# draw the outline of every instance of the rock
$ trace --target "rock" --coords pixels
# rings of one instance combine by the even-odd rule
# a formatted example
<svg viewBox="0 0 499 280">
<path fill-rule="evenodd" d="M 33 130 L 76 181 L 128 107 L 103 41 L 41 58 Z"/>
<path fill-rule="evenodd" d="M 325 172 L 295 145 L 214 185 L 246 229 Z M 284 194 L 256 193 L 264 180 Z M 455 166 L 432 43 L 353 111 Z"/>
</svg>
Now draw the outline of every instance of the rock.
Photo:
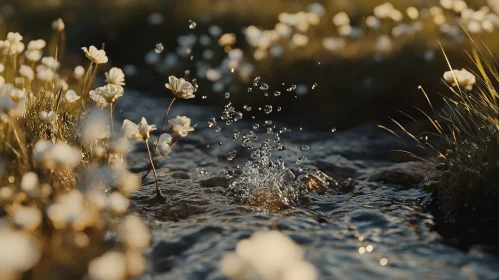
<svg viewBox="0 0 499 280">
<path fill-rule="evenodd" d="M 405 186 L 411 186 L 416 185 L 422 182 L 425 178 L 428 173 L 433 170 L 433 166 L 427 163 L 423 162 L 407 162 L 395 164 L 391 166 L 378 169 L 367 175 L 367 181 L 376 182 L 382 182 L 391 184 L 395 184 Z"/>
</svg>

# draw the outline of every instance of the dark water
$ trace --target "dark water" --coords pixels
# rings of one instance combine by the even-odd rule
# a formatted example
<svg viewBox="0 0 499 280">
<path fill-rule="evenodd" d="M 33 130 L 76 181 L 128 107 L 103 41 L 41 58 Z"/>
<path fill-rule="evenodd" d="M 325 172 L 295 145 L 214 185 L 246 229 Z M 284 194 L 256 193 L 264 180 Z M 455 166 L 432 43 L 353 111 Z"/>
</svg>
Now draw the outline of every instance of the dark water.
<svg viewBox="0 0 499 280">
<path fill-rule="evenodd" d="M 233 171 L 237 165 L 243 165 L 249 157 L 240 147 L 234 161 L 226 160 L 227 154 L 239 145 L 232 140 L 233 128 L 243 132 L 252 128 L 253 122 L 239 122 L 218 132 L 207 126 L 208 119 L 219 115 L 220 111 L 184 104 L 174 105 L 171 116 L 188 115 L 197 124 L 196 131 L 183 139 L 168 159 L 161 161 L 158 170 L 161 188 L 168 200 L 165 204 L 153 203 L 154 187 L 149 183 L 133 197 L 133 210 L 139 212 L 148 222 L 155 239 L 149 251 L 151 267 L 144 279 L 225 279 L 218 268 L 219 261 L 226 252 L 234 249 L 238 241 L 259 230 L 276 229 L 287 235 L 302 246 L 306 252 L 306 259 L 316 266 L 322 279 L 499 279 L 499 260 L 487 252 L 487 246 L 475 245 L 464 251 L 448 245 L 434 229 L 434 216 L 423 209 L 422 200 L 428 195 L 416 188 L 368 182 L 365 175 L 393 163 L 385 161 L 390 149 L 399 148 L 399 142 L 370 124 L 345 132 L 310 132 L 296 128 L 282 136 L 282 143 L 286 145 L 286 151 L 275 152 L 296 175 L 307 173 L 306 169 L 317 169 L 339 182 L 352 177 L 353 183 L 347 186 L 336 185 L 332 179 L 321 185 L 325 192 L 301 192 L 299 205 L 275 212 L 241 203 L 226 194 L 230 183 L 241 172 L 237 172 L 228 180 L 223 171 Z M 122 116 L 137 122 L 143 114 L 152 123 L 159 124 L 169 99 L 154 99 L 128 90 L 121 102 Z M 137 150 L 129 159 L 134 171 L 140 171 L 148 160 L 144 147 L 138 144 Z M 358 248 L 372 245 L 373 251 L 361 254 Z M 301 156 L 308 158 L 298 165 L 294 162 Z M 389 261 L 386 266 L 379 265 L 383 257 Z M 299 149 L 303 145 L 310 145 L 310 150 Z"/>
</svg>

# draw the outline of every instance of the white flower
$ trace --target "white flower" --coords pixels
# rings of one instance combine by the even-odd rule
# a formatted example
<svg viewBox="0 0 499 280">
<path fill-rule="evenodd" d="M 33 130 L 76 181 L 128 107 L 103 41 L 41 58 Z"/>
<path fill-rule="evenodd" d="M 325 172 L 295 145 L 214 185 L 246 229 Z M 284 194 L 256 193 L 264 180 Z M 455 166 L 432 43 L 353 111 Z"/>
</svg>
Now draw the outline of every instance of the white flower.
<svg viewBox="0 0 499 280">
<path fill-rule="evenodd" d="M 471 90 L 473 86 L 476 82 L 476 79 L 474 75 L 465 69 L 460 70 L 454 69 L 455 70 L 445 72 L 443 76 L 446 81 L 454 86 L 458 85 L 468 90 Z"/>
<path fill-rule="evenodd" d="M 59 80 L 58 80 L 56 85 L 56 89 L 59 90 L 62 88 L 65 92 L 67 90 L 69 86 L 65 80 L 61 79 Z"/>
<path fill-rule="evenodd" d="M 120 238 L 128 249 L 132 249 L 133 250 L 137 249 L 142 250 L 146 249 L 149 245 L 151 240 L 151 236 L 148 229 L 139 217 L 130 215 L 131 216 L 127 216 L 121 224 L 118 232 Z"/>
<path fill-rule="evenodd" d="M 236 37 L 234 33 L 225 33 L 219 38 L 218 42 L 220 46 L 226 46 L 230 45 L 235 44 L 236 40 Z"/>
<path fill-rule="evenodd" d="M 45 65 L 38 65 L 36 68 L 36 78 L 41 81 L 46 82 L 50 82 L 53 80 L 54 76 L 54 70 L 53 70 L 49 68 Z"/>
<path fill-rule="evenodd" d="M 111 84 L 123 86 L 125 85 L 125 76 L 123 72 L 120 68 L 114 67 L 109 70 L 110 71 L 105 73 L 106 78 L 106 82 L 109 84 Z"/>
<path fill-rule="evenodd" d="M 7 39 L 4 41 L 0 41 L 0 50 L 3 50 L 3 54 L 6 55 L 15 55 L 20 53 L 24 50 L 25 46 L 22 42 L 23 36 L 22 36 L 18 33 L 9 32 L 7 35 Z"/>
<path fill-rule="evenodd" d="M 52 29 L 59 32 L 63 31 L 65 29 L 65 25 L 62 19 L 60 18 L 52 22 Z"/>
<path fill-rule="evenodd" d="M 188 99 L 193 98 L 195 97 L 194 92 L 194 88 L 191 83 L 187 82 L 185 79 L 181 78 L 179 79 L 174 76 L 169 76 L 169 83 L 165 84 L 166 88 L 172 91 L 172 92 L 176 98 Z"/>
<path fill-rule="evenodd" d="M 137 126 L 139 134 L 141 135 L 144 140 L 145 140 L 149 139 L 150 135 L 149 133 L 152 131 L 157 130 L 156 125 L 149 125 L 144 117 L 142 117 L 141 121 Z"/>
<path fill-rule="evenodd" d="M 161 134 L 158 140 L 157 147 L 158 152 L 164 157 L 166 157 L 171 151 L 171 147 L 170 145 L 172 141 L 172 139 L 171 135 L 167 133 L 162 133 L 164 134 Z"/>
<path fill-rule="evenodd" d="M 75 67 L 74 70 L 73 76 L 78 80 L 80 80 L 84 77 L 85 73 L 85 71 L 84 67 L 83 67 L 79 65 Z"/>
<path fill-rule="evenodd" d="M 40 39 L 38 40 L 33 40 L 28 43 L 27 48 L 29 50 L 39 50 L 43 49 L 46 45 L 46 42 L 44 40 Z"/>
<path fill-rule="evenodd" d="M 41 111 L 39 114 L 40 119 L 44 122 L 49 123 L 56 119 L 57 118 L 57 114 L 53 111 L 48 112 L 44 111 Z"/>
<path fill-rule="evenodd" d="M 184 137 L 190 132 L 195 130 L 191 126 L 191 121 L 188 117 L 184 116 L 177 116 L 176 118 L 172 119 L 169 120 L 168 123 L 173 132 L 173 133 L 177 134 L 182 137 Z"/>
<path fill-rule="evenodd" d="M 80 96 L 77 95 L 74 90 L 68 90 L 65 94 L 65 99 L 70 103 L 72 103 L 80 99 Z"/>
<path fill-rule="evenodd" d="M 34 172 L 28 172 L 23 175 L 23 176 L 20 183 L 21 187 L 21 189 L 29 195 L 29 196 L 33 197 L 38 195 L 40 191 L 39 186 L 39 180 L 38 175 Z"/>
<path fill-rule="evenodd" d="M 348 15 L 344 12 L 341 12 L 337 14 L 333 17 L 333 23 L 337 26 L 350 25 L 350 20 Z"/>
<path fill-rule="evenodd" d="M 89 94 L 92 100 L 94 100 L 99 107 L 102 108 L 106 107 L 108 104 L 116 102 L 119 97 L 123 96 L 124 92 L 122 87 L 117 85 L 109 84 L 104 86 L 103 86 L 91 91 L 90 92 Z"/>
<path fill-rule="evenodd" d="M 18 226 L 25 230 L 31 231 L 35 231 L 40 225 L 42 220 L 42 216 L 41 211 L 34 207 L 21 207 L 23 206 L 14 208 L 14 212 L 12 215 L 14 223 Z"/>
<path fill-rule="evenodd" d="M 2 121 L 6 120 L 5 115 L 14 118 L 23 116 L 25 112 L 25 98 L 23 97 L 19 100 L 18 101 L 14 101 L 11 96 L 7 96 L 3 95 L 4 96 L 0 96 L 0 112 L 3 114 L 0 114 Z M 16 90 L 10 92 L 9 95 L 11 94 L 15 98 L 17 94 L 21 92 L 24 93 L 24 91 L 16 89 Z M 11 84 L 6 84 L 5 86 Z"/>
<path fill-rule="evenodd" d="M 5 80 L 1 75 L 0 78 L 0 88 L 3 87 L 4 83 L 5 85 Z"/>
<path fill-rule="evenodd" d="M 142 253 L 141 252 L 133 251 L 128 251 L 126 252 L 127 272 L 129 277 L 137 277 L 143 274 L 147 267 L 147 262 Z"/>
<path fill-rule="evenodd" d="M 36 240 L 29 235 L 21 231 L 16 231 L 6 228 L 2 228 L 0 231 L 0 248 L 3 248 L 0 251 L 0 270 L 3 273 L 19 273 L 28 270 L 36 265 L 40 259 L 41 253 L 40 247 Z"/>
<path fill-rule="evenodd" d="M 373 11 L 375 16 L 380 19 L 382 19 L 390 17 L 392 12 L 394 9 L 393 5 L 391 3 L 387 2 L 388 3 L 381 4 L 375 7 Z"/>
<path fill-rule="evenodd" d="M 27 50 L 24 54 L 27 59 L 32 62 L 36 62 L 40 60 L 42 56 L 42 52 L 39 50 Z"/>
<path fill-rule="evenodd" d="M 307 36 L 302 34 L 297 33 L 292 36 L 292 41 L 296 46 L 301 47 L 302 47 L 308 44 L 309 40 Z"/>
<path fill-rule="evenodd" d="M 49 206 L 46 212 L 55 229 L 61 229 L 70 226 L 75 230 L 83 230 L 86 226 L 94 223 L 96 218 L 91 211 L 93 210 L 85 204 L 85 200 L 83 194 L 79 191 L 74 189 L 67 193 L 56 196 L 56 201 Z"/>
<path fill-rule="evenodd" d="M 119 192 L 113 192 L 107 199 L 107 206 L 114 214 L 121 215 L 127 212 L 128 206 L 129 208 L 130 203 L 129 199 L 125 197 Z"/>
<path fill-rule="evenodd" d="M 33 80 L 34 76 L 34 72 L 32 68 L 26 65 L 21 65 L 19 69 L 19 74 L 23 76 L 29 80 Z"/>
<path fill-rule="evenodd" d="M 108 115 L 100 110 L 94 109 L 89 112 L 83 121 L 80 137 L 80 143 L 85 146 L 95 142 L 101 139 L 108 138 L 110 137 L 109 120 Z"/>
<path fill-rule="evenodd" d="M 277 231 L 272 231 L 268 232 L 256 232 L 248 239 L 240 241 L 237 245 L 235 252 L 225 255 L 220 264 L 222 272 L 230 278 L 241 279 L 262 279 L 266 280 L 281 279 L 305 279 L 310 280 L 317 279 L 318 275 L 314 266 L 304 260 L 304 255 L 303 250 L 288 237 Z"/>
<path fill-rule="evenodd" d="M 85 46 L 81 49 L 85 52 L 87 58 L 88 58 L 93 62 L 97 64 L 101 64 L 109 62 L 108 61 L 108 57 L 106 56 L 106 52 L 103 50 L 98 50 L 95 46 L 91 45 L 88 50 Z"/>
<path fill-rule="evenodd" d="M 138 130 L 138 128 L 136 124 L 127 119 L 126 118 L 123 122 L 122 128 L 121 131 L 121 136 L 127 138 L 127 139 L 138 138 L 142 138 Z"/>
<path fill-rule="evenodd" d="M 72 147 L 67 144 L 63 142 L 55 143 L 51 149 L 51 157 L 57 167 L 68 167 L 72 168 L 76 167 L 80 164 L 81 158 L 81 153 L 79 149 Z"/>
<path fill-rule="evenodd" d="M 49 68 L 54 70 L 58 68 L 59 68 L 60 64 L 54 57 L 43 57 L 41 61 L 41 62 Z"/>
<path fill-rule="evenodd" d="M 126 260 L 125 255 L 121 253 L 116 251 L 110 251 L 105 253 L 101 256 L 96 258 L 91 261 L 88 267 L 88 275 L 91 280 L 121 280 L 126 278 Z"/>
</svg>

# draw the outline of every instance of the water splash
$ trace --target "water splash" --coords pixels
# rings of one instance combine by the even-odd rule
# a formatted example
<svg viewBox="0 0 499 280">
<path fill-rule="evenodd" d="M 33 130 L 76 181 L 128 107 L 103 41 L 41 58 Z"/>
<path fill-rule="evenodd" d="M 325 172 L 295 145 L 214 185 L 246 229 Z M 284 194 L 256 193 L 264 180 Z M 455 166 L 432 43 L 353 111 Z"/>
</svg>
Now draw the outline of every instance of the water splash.
<svg viewBox="0 0 499 280">
<path fill-rule="evenodd" d="M 242 170 L 242 174 L 229 185 L 229 193 L 239 201 L 246 204 L 257 206 L 273 210 L 278 210 L 290 207 L 298 204 L 299 191 L 293 183 L 295 176 L 291 170 L 285 167 L 284 162 L 277 160 L 272 160 L 264 156 L 252 162 L 246 163 Z"/>
</svg>

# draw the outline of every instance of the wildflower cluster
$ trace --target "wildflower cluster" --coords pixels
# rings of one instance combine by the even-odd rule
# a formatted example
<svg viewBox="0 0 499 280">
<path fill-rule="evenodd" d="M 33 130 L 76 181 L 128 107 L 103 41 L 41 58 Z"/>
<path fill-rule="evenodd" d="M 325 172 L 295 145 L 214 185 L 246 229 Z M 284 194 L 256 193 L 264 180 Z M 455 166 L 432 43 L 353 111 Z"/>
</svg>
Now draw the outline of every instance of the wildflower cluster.
<svg viewBox="0 0 499 280">
<path fill-rule="evenodd" d="M 140 218 L 128 213 L 129 200 L 127 196 L 140 188 L 140 178 L 128 171 L 125 158 L 132 148 L 131 138 L 139 134 L 146 140 L 151 129 L 144 120 L 135 131 L 135 125 L 124 125 L 120 132 L 114 130 L 112 116 L 116 103 L 124 94 L 125 77 L 120 68 L 111 68 L 106 74 L 106 85 L 91 90 L 98 66 L 109 62 L 106 52 L 93 46 L 83 49 L 90 62 L 89 67 L 77 66 L 71 76 L 61 76 L 58 54 L 64 47 L 61 40 L 65 27 L 63 21 L 59 19 L 53 23 L 54 34 L 51 40 L 58 47 L 51 45 L 40 39 L 24 44 L 22 34 L 10 32 L 0 44 L 0 166 L 0 242 L 0 274 L 6 279 L 17 279 L 21 277 L 56 279 L 63 275 L 68 278 L 111 279 L 122 279 L 140 276 L 147 267 L 143 252 L 149 245 L 151 238 L 148 230 Z M 185 123 L 176 125 L 176 131 L 185 135 L 190 129 Z M 104 107 L 110 109 L 110 115 L 103 113 Z M 160 150 L 164 154 L 167 148 L 162 144 Z M 109 240 L 109 234 L 117 237 Z M 163 135 L 161 141 L 168 141 Z"/>
</svg>

